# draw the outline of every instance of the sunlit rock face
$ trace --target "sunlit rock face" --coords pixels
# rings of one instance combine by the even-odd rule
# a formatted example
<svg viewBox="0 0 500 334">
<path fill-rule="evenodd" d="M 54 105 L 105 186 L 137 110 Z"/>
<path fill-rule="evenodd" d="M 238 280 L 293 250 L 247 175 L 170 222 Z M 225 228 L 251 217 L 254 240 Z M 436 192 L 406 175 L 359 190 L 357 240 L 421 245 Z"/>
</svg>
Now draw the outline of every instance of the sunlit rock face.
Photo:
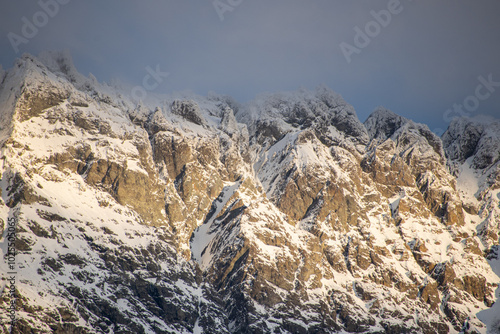
<svg viewBox="0 0 500 334">
<path fill-rule="evenodd" d="M 201 97 L 193 95 L 161 96 L 138 105 L 121 90 L 80 75 L 67 57 L 59 53 L 47 53 L 38 57 L 24 56 L 5 75 L 0 87 L 1 197 L 2 254 L 8 259 L 8 221 L 16 223 L 16 308 L 18 318 L 14 330 L 20 333 L 187 333 L 487 333 L 500 329 L 500 311 L 496 299 L 500 223 L 500 123 L 494 120 L 456 119 L 440 139 L 426 127 L 380 107 L 362 124 L 351 106 L 329 88 L 264 95 L 243 106 L 226 96 Z M 0 306 L 5 315 L 13 298 L 4 283 Z M 6 259 L 1 265 L 2 272 L 10 272 Z"/>
</svg>

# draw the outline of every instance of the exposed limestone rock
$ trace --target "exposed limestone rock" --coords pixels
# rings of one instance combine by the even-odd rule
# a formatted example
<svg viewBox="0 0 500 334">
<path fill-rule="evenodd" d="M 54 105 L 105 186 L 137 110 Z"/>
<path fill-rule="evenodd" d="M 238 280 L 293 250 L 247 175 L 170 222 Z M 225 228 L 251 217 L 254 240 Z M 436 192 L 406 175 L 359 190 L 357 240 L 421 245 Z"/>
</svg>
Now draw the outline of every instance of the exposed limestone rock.
<svg viewBox="0 0 500 334">
<path fill-rule="evenodd" d="M 193 101 L 181 101 L 177 100 L 172 103 L 171 108 L 172 113 L 181 116 L 187 120 L 195 124 L 200 125 L 206 125 L 206 122 L 200 111 L 199 106 Z"/>
<path fill-rule="evenodd" d="M 37 87 L 29 87 L 25 86 L 23 90 L 17 106 L 18 109 L 17 114 L 19 121 L 25 121 L 30 119 L 30 118 L 39 116 L 45 109 L 59 105 L 69 97 L 68 93 L 48 84 Z"/>
<path fill-rule="evenodd" d="M 429 282 L 420 288 L 420 297 L 422 301 L 430 305 L 431 309 L 433 310 L 437 310 L 439 306 L 441 300 L 439 296 L 439 293 L 437 288 L 438 286 L 436 282 Z"/>
</svg>

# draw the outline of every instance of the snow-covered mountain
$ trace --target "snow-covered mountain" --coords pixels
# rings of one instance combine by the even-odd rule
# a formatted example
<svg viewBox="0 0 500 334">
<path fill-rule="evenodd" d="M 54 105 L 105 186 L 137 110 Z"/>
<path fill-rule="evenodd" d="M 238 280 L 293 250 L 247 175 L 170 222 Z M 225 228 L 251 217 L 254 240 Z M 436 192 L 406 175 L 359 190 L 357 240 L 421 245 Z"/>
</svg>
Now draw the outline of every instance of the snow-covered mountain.
<svg viewBox="0 0 500 334">
<path fill-rule="evenodd" d="M 2 291 L 0 306 L 3 330 L 9 332 L 10 276 L 15 275 L 16 333 L 488 333 L 500 333 L 500 311 L 495 293 L 500 279 L 499 243 L 500 223 L 500 121 L 477 119 L 455 119 L 441 139 L 424 126 L 380 108 L 361 124 L 353 108 L 329 88 L 265 95 L 243 106 L 226 96 L 182 94 L 154 97 L 137 105 L 124 91 L 79 74 L 65 53 L 51 52 L 35 57 L 25 54 L 12 69 L 0 72 L 1 213 Z M 14 267 L 9 267 L 9 223 L 16 222 L 16 259 Z"/>
</svg>

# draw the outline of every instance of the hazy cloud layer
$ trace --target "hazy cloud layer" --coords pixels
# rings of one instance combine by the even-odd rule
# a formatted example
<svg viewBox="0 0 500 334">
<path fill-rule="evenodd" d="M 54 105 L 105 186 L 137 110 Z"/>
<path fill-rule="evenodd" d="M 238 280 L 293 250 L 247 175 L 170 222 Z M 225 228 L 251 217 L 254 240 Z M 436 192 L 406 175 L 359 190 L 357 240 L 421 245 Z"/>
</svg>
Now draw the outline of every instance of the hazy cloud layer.
<svg viewBox="0 0 500 334">
<path fill-rule="evenodd" d="M 330 0 L 215 0 L 149 0 L 145 1 L 119 0 L 100 1 L 56 0 L 6 0 L 0 13 L 0 62 L 5 69 L 11 67 L 15 58 L 26 52 L 36 54 L 45 49 L 69 49 L 79 70 L 85 74 L 92 72 L 98 79 L 108 81 L 116 77 L 133 85 L 140 83 L 145 74 L 145 68 L 158 66 L 171 75 L 158 87 L 157 92 L 188 90 L 204 95 L 211 91 L 231 95 L 243 102 L 251 99 L 257 94 L 268 91 L 294 90 L 300 87 L 312 88 L 324 83 L 339 93 L 354 106 L 362 122 L 375 107 L 382 105 L 406 117 L 429 124 L 431 129 L 446 128 L 449 118 L 457 114 L 462 103 L 462 113 L 472 115 L 482 114 L 500 115 L 500 2 L 493 0 L 470 1 L 464 0 L 423 1 L 413 0 L 374 0 L 352 1 Z M 26 37 L 25 22 L 38 23 L 37 32 Z M 479 88 L 480 96 L 476 96 L 477 86 L 483 84 L 480 78 L 490 82 L 489 87 Z M 23 38 L 12 43 L 13 34 Z"/>
</svg>

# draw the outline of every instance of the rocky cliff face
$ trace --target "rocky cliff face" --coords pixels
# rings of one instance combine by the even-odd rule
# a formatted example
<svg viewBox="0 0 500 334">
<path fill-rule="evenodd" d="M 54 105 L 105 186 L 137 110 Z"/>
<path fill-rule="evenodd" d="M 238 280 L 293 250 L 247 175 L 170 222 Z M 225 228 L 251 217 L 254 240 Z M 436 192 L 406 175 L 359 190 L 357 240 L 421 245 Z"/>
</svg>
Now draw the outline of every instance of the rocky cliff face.
<svg viewBox="0 0 500 334">
<path fill-rule="evenodd" d="M 455 120 L 441 140 L 426 127 L 383 109 L 377 110 L 362 124 L 351 106 L 327 88 L 264 96 L 242 107 L 226 96 L 166 96 L 137 105 L 116 89 L 80 75 L 65 55 L 53 53 L 38 57 L 24 56 L 4 75 L 0 88 L 2 161 L 1 172 L 1 252 L 8 258 L 7 222 L 16 221 L 16 306 L 18 319 L 12 331 L 20 333 L 193 333 L 487 333 L 500 332 L 500 312 L 495 293 L 499 280 L 500 187 L 500 126 L 497 121 Z M 6 316 L 12 297 L 5 279 L 0 303 L 4 331 L 9 329 Z M 6 260 L 1 263 L 2 273 L 10 272 Z"/>
</svg>

